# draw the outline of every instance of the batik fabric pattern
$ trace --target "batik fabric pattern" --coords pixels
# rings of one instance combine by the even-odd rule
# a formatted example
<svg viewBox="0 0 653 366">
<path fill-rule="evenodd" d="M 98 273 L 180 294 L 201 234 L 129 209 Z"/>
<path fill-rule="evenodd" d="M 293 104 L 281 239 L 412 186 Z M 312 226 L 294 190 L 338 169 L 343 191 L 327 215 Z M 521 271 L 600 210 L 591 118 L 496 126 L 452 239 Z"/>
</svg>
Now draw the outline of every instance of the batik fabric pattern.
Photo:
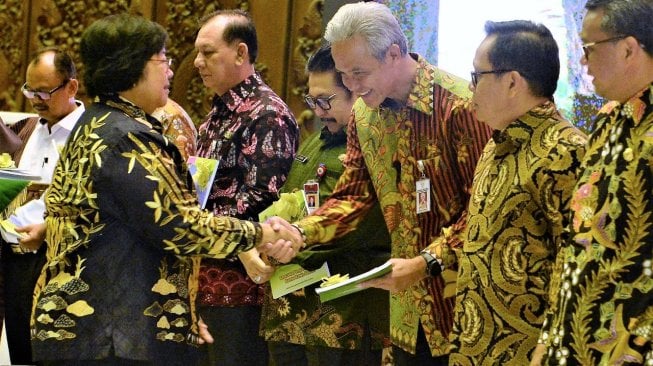
<svg viewBox="0 0 653 366">
<path fill-rule="evenodd" d="M 298 147 L 299 133 L 297 124 L 289 108 L 273 90 L 255 73 L 223 95 L 214 97 L 212 109 L 207 119 L 199 128 L 198 156 L 220 160 L 206 208 L 216 214 L 257 221 L 259 213 L 277 199 L 279 190 L 286 180 Z M 228 306 L 261 305 L 263 289 L 248 277 L 242 264 L 238 261 L 203 260 L 200 272 L 200 286 L 198 299 L 201 305 L 212 306 Z"/>
<path fill-rule="evenodd" d="M 372 341 L 371 349 L 378 350 L 389 344 L 389 296 L 386 290 L 370 289 L 321 304 L 315 290 L 319 282 L 274 300 L 268 286 L 262 314 L 262 335 L 269 341 L 278 341 L 304 345 L 357 350 L 361 349 L 365 327 L 369 325 Z M 356 231 L 325 245 L 313 246 L 300 252 L 294 262 L 310 270 L 317 269 L 326 261 L 332 274 L 355 276 L 388 261 L 390 254 L 390 239 L 378 204 L 376 203 Z M 291 192 L 296 189 L 303 189 L 303 184 L 310 180 L 319 182 L 319 194 L 321 203 L 331 194 L 344 168 L 343 164 L 346 146 L 346 135 L 344 131 L 333 134 L 324 128 L 309 137 L 301 146 L 286 183 L 282 188 L 281 192 Z M 322 178 L 316 173 L 321 165 L 326 171 Z"/>
<path fill-rule="evenodd" d="M 464 226 L 465 213 L 477 160 L 490 135 L 489 128 L 477 120 L 469 108 L 470 96 L 467 82 L 430 65 L 418 55 L 411 54 L 418 62 L 415 78 L 405 107 L 387 99 L 379 108 L 368 108 L 361 98 L 355 102 L 353 109 L 354 119 L 350 121 L 345 169 L 330 199 L 312 215 L 302 220 L 299 224 L 305 229 L 309 244 L 329 242 L 351 231 L 358 225 L 375 201 L 379 201 L 392 241 L 391 257 L 413 258 L 438 238 L 443 228 L 454 224 L 458 229 Z M 422 325 L 433 356 L 448 353 L 448 337 L 452 327 L 454 297 L 444 298 L 445 276 L 426 279 L 404 291 L 390 295 L 390 333 L 393 344 L 414 353 L 418 331 L 418 323 Z M 416 181 L 423 177 L 430 179 L 431 211 L 416 215 Z M 452 287 L 455 281 L 455 271 L 445 281 Z"/>
<path fill-rule="evenodd" d="M 223 258 L 251 248 L 260 240 L 261 232 L 258 224 L 213 215 L 199 209 L 196 197 L 185 185 L 186 172 L 178 149 L 160 134 L 162 129 L 158 121 L 127 101 L 113 96 L 97 101 L 82 115 L 62 152 L 50 189 L 46 191 L 47 259 L 35 289 L 32 319 L 32 344 L 35 360 L 100 359 L 113 353 L 116 357 L 151 361 L 155 364 L 189 364 L 197 338 L 196 320 L 189 297 L 196 293 L 196 277 L 189 256 L 199 255 Z"/>
<path fill-rule="evenodd" d="M 495 130 L 477 165 L 469 206 L 464 246 L 458 251 L 458 277 L 452 342 L 454 346 L 449 361 L 454 365 L 528 365 L 531 352 L 535 348 L 548 303 L 547 293 L 557 252 L 564 237 L 569 203 L 577 178 L 576 173 L 584 154 L 585 135 L 568 122 L 563 119 L 552 102 L 545 102 L 511 123 L 503 131 Z"/>
<path fill-rule="evenodd" d="M 609 102 L 599 112 L 596 119 L 596 130 L 591 135 L 581 174 L 571 201 L 570 239 L 560 253 L 555 270 L 560 276 L 551 289 L 552 304 L 551 311 L 545 322 L 540 339 L 547 347 L 545 363 L 553 365 L 598 365 L 653 364 L 652 340 L 653 336 L 653 268 L 652 264 L 653 244 L 653 115 L 653 83 L 625 103 Z"/>
<path fill-rule="evenodd" d="M 197 148 L 197 130 L 192 120 L 185 110 L 177 103 L 169 98 L 165 106 L 157 109 L 153 112 L 152 116 L 161 122 L 163 129 L 163 135 L 172 141 L 177 147 L 182 155 L 184 161 L 187 161 L 189 156 L 195 156 Z"/>
</svg>

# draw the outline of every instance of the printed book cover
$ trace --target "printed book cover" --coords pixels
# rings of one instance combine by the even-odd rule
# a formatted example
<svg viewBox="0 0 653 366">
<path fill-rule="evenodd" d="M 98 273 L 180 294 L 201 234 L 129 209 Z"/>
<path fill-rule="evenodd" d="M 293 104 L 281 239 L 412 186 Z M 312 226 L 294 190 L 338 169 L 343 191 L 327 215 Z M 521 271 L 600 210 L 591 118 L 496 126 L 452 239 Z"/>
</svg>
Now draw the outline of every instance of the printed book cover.
<svg viewBox="0 0 653 366">
<path fill-rule="evenodd" d="M 190 173 L 196 189 L 199 203 L 201 208 L 204 209 L 208 198 L 210 194 L 212 185 L 219 165 L 219 161 L 215 159 L 205 158 L 194 156 L 190 156 L 187 162 Z"/>
</svg>

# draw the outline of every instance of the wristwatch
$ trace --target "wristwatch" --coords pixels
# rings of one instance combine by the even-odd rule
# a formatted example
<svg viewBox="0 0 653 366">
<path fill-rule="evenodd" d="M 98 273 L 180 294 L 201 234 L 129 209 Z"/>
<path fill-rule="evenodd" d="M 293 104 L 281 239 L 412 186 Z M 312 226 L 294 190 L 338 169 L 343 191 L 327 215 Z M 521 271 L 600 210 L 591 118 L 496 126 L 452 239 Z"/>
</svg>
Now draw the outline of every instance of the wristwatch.
<svg viewBox="0 0 653 366">
<path fill-rule="evenodd" d="M 303 228 L 296 224 L 291 224 L 291 226 L 295 228 L 300 234 L 302 238 L 303 244 L 302 248 L 305 248 L 306 246 L 306 240 L 307 238 L 305 232 Z"/>
<path fill-rule="evenodd" d="M 431 276 L 435 276 L 439 275 L 442 271 L 442 266 L 441 261 L 434 256 L 428 251 L 424 249 L 420 254 L 426 262 L 426 274 Z"/>
</svg>

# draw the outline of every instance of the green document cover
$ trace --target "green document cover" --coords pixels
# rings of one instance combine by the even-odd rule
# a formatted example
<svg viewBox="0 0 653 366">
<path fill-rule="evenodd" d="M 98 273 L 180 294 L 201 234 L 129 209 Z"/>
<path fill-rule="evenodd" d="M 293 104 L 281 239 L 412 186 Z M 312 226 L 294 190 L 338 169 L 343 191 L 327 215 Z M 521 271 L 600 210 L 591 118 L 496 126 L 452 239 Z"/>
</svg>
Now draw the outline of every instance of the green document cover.
<svg viewBox="0 0 653 366">
<path fill-rule="evenodd" d="M 0 213 L 5 210 L 10 203 L 31 183 L 27 180 L 15 179 L 8 179 L 0 178 Z"/>
<path fill-rule="evenodd" d="M 269 217 L 278 216 L 291 223 L 297 221 L 307 215 L 307 213 L 304 201 L 304 194 L 303 190 L 298 190 L 291 193 L 281 193 L 280 198 L 263 211 L 259 213 L 259 222 L 265 222 Z"/>
<path fill-rule="evenodd" d="M 278 267 L 270 280 L 271 291 L 274 299 L 276 299 L 289 293 L 296 291 L 309 285 L 320 281 L 330 276 L 329 269 L 326 261 L 321 267 L 314 271 L 309 271 L 297 264 L 289 264 Z"/>
</svg>

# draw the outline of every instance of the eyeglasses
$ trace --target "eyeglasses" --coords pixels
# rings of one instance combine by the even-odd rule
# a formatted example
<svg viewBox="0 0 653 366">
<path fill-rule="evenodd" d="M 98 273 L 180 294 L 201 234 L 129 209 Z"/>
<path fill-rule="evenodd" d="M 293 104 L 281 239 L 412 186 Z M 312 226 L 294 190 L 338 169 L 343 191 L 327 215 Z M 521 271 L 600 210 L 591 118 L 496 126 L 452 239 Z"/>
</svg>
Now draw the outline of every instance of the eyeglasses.
<svg viewBox="0 0 653 366">
<path fill-rule="evenodd" d="M 474 88 L 477 86 L 478 80 L 481 75 L 490 74 L 500 74 L 513 71 L 513 70 L 500 69 L 500 70 L 479 71 L 475 71 L 471 72 L 471 82 Z"/>
<path fill-rule="evenodd" d="M 629 37 L 626 35 L 619 35 L 621 36 L 617 36 L 602 40 L 593 42 L 586 43 L 581 46 L 583 50 L 585 58 L 587 59 L 592 49 L 591 47 L 593 47 L 599 44 L 604 43 L 611 42 L 623 39 Z"/>
<path fill-rule="evenodd" d="M 22 92 L 26 98 L 31 99 L 37 97 L 42 100 L 47 100 L 51 99 L 52 94 L 54 93 L 66 85 L 70 80 L 64 80 L 60 85 L 56 87 L 49 91 L 38 91 L 32 90 L 28 88 L 27 83 L 24 83 L 21 89 Z"/>
<path fill-rule="evenodd" d="M 166 58 L 164 59 L 149 59 L 149 61 L 159 62 L 163 62 L 167 63 L 168 67 L 171 67 L 173 63 L 174 59 L 172 58 Z"/>
<path fill-rule="evenodd" d="M 323 97 L 325 96 L 315 98 L 309 95 L 305 95 L 304 98 L 305 103 L 312 109 L 316 109 L 317 106 L 326 111 L 331 109 L 330 101 L 337 95 L 337 92 L 327 97 Z"/>
</svg>

